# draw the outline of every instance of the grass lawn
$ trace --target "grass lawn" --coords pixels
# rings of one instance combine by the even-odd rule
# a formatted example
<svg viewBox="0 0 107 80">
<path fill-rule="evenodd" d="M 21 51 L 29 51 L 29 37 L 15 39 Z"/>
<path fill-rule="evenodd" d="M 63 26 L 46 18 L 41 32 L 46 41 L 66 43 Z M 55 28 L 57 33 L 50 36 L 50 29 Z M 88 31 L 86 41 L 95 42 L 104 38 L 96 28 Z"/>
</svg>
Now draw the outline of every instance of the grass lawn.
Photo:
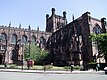
<svg viewBox="0 0 107 80">
<path fill-rule="evenodd" d="M 35 65 L 31 67 L 30 68 L 30 69 L 37 70 L 43 70 L 45 66 L 46 70 L 70 70 L 70 66 L 59 67 L 50 65 L 43 66 L 39 65 Z M 22 69 L 22 68 L 21 64 L 20 66 L 18 66 L 14 64 L 11 64 L 7 65 L 7 68 L 10 69 Z M 24 64 L 23 69 L 27 69 L 29 68 L 25 65 Z M 0 65 L 0 68 L 4 68 L 4 65 Z M 79 67 L 76 67 L 75 65 L 74 69 L 78 68 L 76 69 L 79 70 Z"/>
</svg>

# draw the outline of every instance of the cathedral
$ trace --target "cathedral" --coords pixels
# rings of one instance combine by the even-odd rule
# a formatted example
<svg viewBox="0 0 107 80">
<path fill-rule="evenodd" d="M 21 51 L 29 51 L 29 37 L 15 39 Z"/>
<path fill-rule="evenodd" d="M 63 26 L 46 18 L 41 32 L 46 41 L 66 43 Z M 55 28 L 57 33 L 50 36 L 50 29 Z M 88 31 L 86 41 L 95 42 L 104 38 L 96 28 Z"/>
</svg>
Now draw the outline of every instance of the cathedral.
<svg viewBox="0 0 107 80">
<path fill-rule="evenodd" d="M 89 62 L 93 62 L 95 61 L 98 63 L 105 63 L 105 59 L 103 57 L 99 56 L 98 57 L 98 52 L 97 45 L 93 42 L 91 42 L 89 36 L 93 33 L 97 34 L 106 33 L 106 29 L 105 18 L 103 18 L 100 20 L 93 17 L 92 18 L 90 12 L 86 12 L 76 19 L 75 20 L 73 15 L 72 20 L 69 24 L 67 21 L 66 16 L 66 11 L 63 12 L 63 16 L 57 15 L 55 12 L 55 8 L 52 8 L 52 13 L 50 17 L 49 14 L 46 14 L 46 31 L 39 31 L 39 27 L 37 30 L 31 30 L 30 25 L 28 29 L 22 29 L 20 24 L 18 28 L 17 27 L 13 27 L 12 28 L 11 23 L 7 26 L 0 25 L 0 35 L 2 39 L 2 41 L 0 38 L 0 64 L 1 64 L 7 61 L 9 63 L 14 63 L 18 60 L 19 61 L 22 59 L 24 52 L 23 48 L 25 43 L 34 43 L 42 48 L 48 49 L 50 57 L 48 60 L 48 63 L 53 63 L 53 65 L 61 66 L 72 65 L 70 64 L 76 65 L 80 65 L 87 66 Z"/>
<path fill-rule="evenodd" d="M 61 66 L 69 65 L 74 64 L 72 65 L 89 66 L 87 65 L 91 62 L 101 63 L 105 63 L 105 59 L 101 56 L 98 56 L 98 51 L 97 44 L 94 43 L 96 42 L 91 42 L 89 36 L 93 33 L 97 34 L 106 33 L 106 27 L 105 18 L 103 18 L 100 20 L 95 18 L 91 16 L 90 12 L 86 12 L 76 19 L 75 20 L 73 15 L 72 20 L 69 24 L 68 22 L 67 24 L 66 13 L 64 10 L 63 15 L 64 16 L 56 15 L 55 10 L 55 8 L 52 8 L 52 14 L 50 17 L 48 13 L 46 16 L 46 32 L 48 32 L 52 33 L 52 34 L 49 38 L 47 42 L 47 46 L 46 47 L 50 52 L 51 55 L 50 62 L 53 62 L 55 66 L 56 65 Z"/>
<path fill-rule="evenodd" d="M 29 24 L 28 29 L 21 28 L 21 25 L 18 26 L 20 27 L 12 27 L 10 22 L 9 26 L 0 26 L 0 64 L 2 64 L 6 62 L 11 63 L 16 63 L 21 61 L 24 57 L 24 46 L 26 43 L 33 44 L 40 46 L 40 48 L 44 48 L 45 50 L 45 46 L 47 41 L 51 34 L 51 33 L 46 32 L 42 31 L 41 30 L 40 32 L 38 27 L 37 30 L 31 30 L 30 26 Z"/>
</svg>

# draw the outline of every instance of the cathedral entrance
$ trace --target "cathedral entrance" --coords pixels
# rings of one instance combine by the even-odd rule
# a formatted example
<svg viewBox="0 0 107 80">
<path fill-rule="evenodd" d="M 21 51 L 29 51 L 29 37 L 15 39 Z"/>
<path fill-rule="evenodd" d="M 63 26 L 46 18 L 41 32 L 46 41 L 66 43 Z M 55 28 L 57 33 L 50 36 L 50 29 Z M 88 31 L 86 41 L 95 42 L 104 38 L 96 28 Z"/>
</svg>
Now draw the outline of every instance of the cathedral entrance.
<svg viewBox="0 0 107 80">
<path fill-rule="evenodd" d="M 2 64 L 3 55 L 0 54 L 0 64 Z"/>
</svg>

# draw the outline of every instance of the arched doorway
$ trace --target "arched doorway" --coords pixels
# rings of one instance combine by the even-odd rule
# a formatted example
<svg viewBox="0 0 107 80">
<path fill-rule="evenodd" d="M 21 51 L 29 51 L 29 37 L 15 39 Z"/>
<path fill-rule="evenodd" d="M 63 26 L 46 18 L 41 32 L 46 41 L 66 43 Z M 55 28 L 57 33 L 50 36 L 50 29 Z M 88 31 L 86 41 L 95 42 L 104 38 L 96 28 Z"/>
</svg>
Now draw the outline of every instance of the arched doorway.
<svg viewBox="0 0 107 80">
<path fill-rule="evenodd" d="M 2 64 L 2 61 L 3 57 L 0 53 L 0 64 Z"/>
</svg>

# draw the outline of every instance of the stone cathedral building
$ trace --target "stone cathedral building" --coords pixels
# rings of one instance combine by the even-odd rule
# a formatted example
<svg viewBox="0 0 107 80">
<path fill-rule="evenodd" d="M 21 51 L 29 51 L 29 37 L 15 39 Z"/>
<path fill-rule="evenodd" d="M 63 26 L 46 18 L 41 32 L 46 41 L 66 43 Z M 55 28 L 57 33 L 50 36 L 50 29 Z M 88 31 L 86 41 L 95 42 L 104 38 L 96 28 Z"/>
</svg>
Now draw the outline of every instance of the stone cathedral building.
<svg viewBox="0 0 107 80">
<path fill-rule="evenodd" d="M 48 39 L 51 34 L 51 33 L 46 32 L 42 31 L 39 31 L 39 27 L 37 30 L 31 30 L 29 25 L 29 29 L 27 29 L 21 28 L 21 26 L 20 24 L 18 28 L 16 27 L 12 27 L 10 22 L 9 26 L 0 26 L 0 35 L 2 39 L 0 42 L 0 64 L 4 63 L 5 62 L 11 63 L 15 63 L 22 60 L 23 55 L 24 53 L 24 49 L 23 51 L 24 44 L 29 43 L 30 41 L 30 45 L 32 43 L 37 45 L 41 47 L 41 48 L 45 48 L 46 43 Z"/>
<path fill-rule="evenodd" d="M 103 57 L 99 56 L 98 57 L 98 52 L 97 45 L 93 42 L 90 41 L 89 37 L 91 33 L 99 34 L 104 33 L 106 33 L 105 20 L 105 18 L 102 18 L 101 20 L 91 17 L 90 12 L 85 12 L 87 13 L 82 14 L 82 16 L 81 16 L 76 19 L 75 20 L 73 15 L 73 18 L 71 18 L 74 20 L 69 23 L 67 23 L 66 14 L 65 10 L 63 13 L 63 16 L 56 15 L 55 10 L 56 9 L 52 8 L 52 14 L 50 17 L 47 13 L 46 18 L 46 32 L 51 32 L 52 34 L 49 38 L 47 42 L 47 46 L 46 46 L 50 52 L 52 58 L 50 58 L 50 62 L 53 62 L 55 66 L 56 65 L 60 66 L 73 64 L 74 65 L 80 65 L 87 66 L 89 62 L 93 62 L 96 61 L 98 63 L 105 63 L 105 59 Z"/>
<path fill-rule="evenodd" d="M 66 11 L 63 12 L 63 16 L 57 15 L 56 16 L 55 9 L 56 8 L 52 8 L 52 14 L 50 17 L 47 13 L 46 16 L 46 30 L 45 32 L 41 31 L 38 30 L 40 29 L 35 30 L 31 30 L 29 26 L 29 29 L 25 29 L 21 28 L 21 25 L 19 25 L 19 28 L 12 27 L 10 23 L 9 26 L 0 26 L 0 34 L 3 40 L 0 41 L 0 64 L 6 61 L 8 61 L 8 63 L 12 63 L 18 60 L 21 60 L 23 53 L 23 47 L 25 43 L 30 42 L 34 43 L 38 45 L 42 48 L 47 48 L 49 51 L 49 56 L 47 60 L 48 63 L 52 63 L 55 65 L 60 66 L 71 65 L 69 64 L 77 65 L 81 65 L 85 66 L 90 62 L 96 61 L 98 63 L 105 63 L 104 57 L 98 56 L 98 52 L 97 47 L 95 43 L 90 41 L 89 37 L 91 33 L 99 34 L 104 33 L 106 33 L 105 22 L 105 18 L 102 18 L 101 20 L 91 17 L 90 12 L 86 12 L 76 19 L 72 18 L 73 20 L 69 23 L 67 23 L 66 15 Z M 15 51 L 15 49 L 18 49 L 18 52 Z"/>
</svg>

